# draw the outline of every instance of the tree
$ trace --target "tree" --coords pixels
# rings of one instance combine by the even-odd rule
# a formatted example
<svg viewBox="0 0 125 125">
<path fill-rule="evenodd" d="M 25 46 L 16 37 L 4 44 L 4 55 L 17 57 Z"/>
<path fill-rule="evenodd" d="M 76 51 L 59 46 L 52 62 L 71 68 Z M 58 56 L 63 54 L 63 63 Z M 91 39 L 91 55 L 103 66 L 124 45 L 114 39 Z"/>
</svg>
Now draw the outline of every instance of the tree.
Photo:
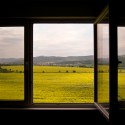
<svg viewBox="0 0 125 125">
<path fill-rule="evenodd" d="M 68 73 L 68 70 L 66 70 L 66 73 Z"/>
</svg>

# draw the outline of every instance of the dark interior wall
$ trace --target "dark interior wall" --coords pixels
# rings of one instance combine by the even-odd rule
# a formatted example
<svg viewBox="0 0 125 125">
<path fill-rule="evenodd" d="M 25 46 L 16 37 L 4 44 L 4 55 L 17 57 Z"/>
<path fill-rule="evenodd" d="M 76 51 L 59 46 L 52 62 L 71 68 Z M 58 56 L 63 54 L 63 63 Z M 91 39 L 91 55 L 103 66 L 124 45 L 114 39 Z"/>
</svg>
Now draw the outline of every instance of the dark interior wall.
<svg viewBox="0 0 125 125">
<path fill-rule="evenodd" d="M 119 111 L 118 116 L 118 121 L 119 125 L 121 125 L 125 124 L 125 109 L 123 109 Z"/>
<path fill-rule="evenodd" d="M 29 122 L 26 124 L 29 124 L 34 123 L 35 125 L 40 124 L 50 124 L 54 125 L 56 124 L 61 125 L 59 124 L 66 125 L 73 125 L 71 124 L 80 125 L 92 125 L 90 124 L 99 125 L 108 125 L 108 122 L 100 115 L 99 111 L 95 110 L 76 110 L 68 110 L 70 111 L 64 110 L 31 110 L 8 110 L 0 111 L 1 122 L 4 121 L 4 124 L 9 122 L 9 124 L 15 124 L 19 123 L 21 124 L 25 124 L 25 122 Z"/>
<path fill-rule="evenodd" d="M 0 15 L 2 17 L 34 17 L 51 16 L 79 16 L 90 17 L 94 17 L 98 16 L 102 9 L 106 5 L 108 0 L 101 0 L 100 2 L 96 0 L 93 1 L 89 0 L 82 0 L 84 1 L 76 0 L 41 0 L 27 0 L 17 1 L 11 0 L 11 2 L 5 2 L 1 4 L 0 11 L 1 14 Z"/>
<path fill-rule="evenodd" d="M 55 1 L 47 0 L 43 0 L 42 2 L 39 0 L 23 0 L 20 2 L 14 2 L 14 0 L 11 0 L 11 2 L 9 2 L 5 0 L 4 3 L 1 3 L 0 12 L 0 18 L 7 18 L 13 18 L 12 22 L 15 23 L 17 19 L 13 19 L 19 17 L 18 21 L 19 20 L 20 20 L 25 17 L 25 18 L 38 17 L 38 18 L 43 17 L 56 17 L 61 16 L 70 17 L 74 16 L 79 17 L 94 17 L 94 21 L 106 4 L 108 0 L 102 0 L 99 2 L 96 0 L 93 2 L 89 0 L 84 0 L 81 2 L 78 0 L 73 1 L 67 0 L 62 1 L 62 0 Z M 10 124 L 25 124 L 25 122 L 29 122 L 31 124 L 33 121 L 36 125 L 39 124 L 51 124 L 58 124 L 58 125 L 62 124 L 66 125 L 67 124 L 74 124 L 78 125 L 81 124 L 85 125 L 87 124 L 104 125 L 108 125 L 108 123 L 105 118 L 101 115 L 99 111 L 95 110 L 80 110 L 82 111 L 76 110 L 72 110 L 68 111 L 62 110 L 53 111 L 45 110 L 22 110 L 18 109 L 20 110 L 0 110 L 0 116 L 1 122 L 4 122 L 4 125 L 7 121 Z M 6 19 L 6 23 L 10 21 L 9 19 L 8 20 Z M 4 19 L 2 19 L 2 22 L 4 22 Z"/>
</svg>

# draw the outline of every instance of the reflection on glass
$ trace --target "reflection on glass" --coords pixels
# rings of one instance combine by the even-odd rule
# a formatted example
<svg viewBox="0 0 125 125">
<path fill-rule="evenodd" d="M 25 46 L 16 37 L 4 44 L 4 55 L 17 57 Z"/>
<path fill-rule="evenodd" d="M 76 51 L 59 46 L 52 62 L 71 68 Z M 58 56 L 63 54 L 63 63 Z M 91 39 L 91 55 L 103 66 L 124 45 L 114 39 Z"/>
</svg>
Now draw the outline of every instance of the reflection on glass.
<svg viewBox="0 0 125 125">
<path fill-rule="evenodd" d="M 124 100 L 125 102 L 125 27 L 118 27 L 118 59 L 120 63 L 119 62 L 118 69 L 118 99 L 119 101 L 123 101 Z"/>
<path fill-rule="evenodd" d="M 0 27 L 0 100 L 24 100 L 24 27 Z"/>
<path fill-rule="evenodd" d="M 98 24 L 97 27 L 98 33 L 97 31 L 98 38 L 97 36 L 98 42 L 97 44 L 98 48 L 98 68 L 97 66 L 98 70 L 98 88 L 97 86 L 98 90 L 98 102 L 101 103 L 109 103 L 109 25 L 107 24 Z"/>
<path fill-rule="evenodd" d="M 91 24 L 34 24 L 33 35 L 33 65 L 34 63 L 33 70 L 33 102 L 36 103 L 93 103 L 94 101 L 94 88 L 93 84 L 94 80 L 93 53 L 93 25 Z"/>
</svg>

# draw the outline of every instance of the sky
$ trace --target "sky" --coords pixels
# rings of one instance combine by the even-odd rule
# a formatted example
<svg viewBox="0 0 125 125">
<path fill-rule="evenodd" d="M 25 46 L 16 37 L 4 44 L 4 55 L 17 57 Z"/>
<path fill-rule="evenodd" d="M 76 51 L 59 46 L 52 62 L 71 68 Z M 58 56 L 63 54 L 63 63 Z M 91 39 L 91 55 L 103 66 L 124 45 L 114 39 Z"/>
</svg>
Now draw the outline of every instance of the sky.
<svg viewBox="0 0 125 125">
<path fill-rule="evenodd" d="M 93 28 L 93 24 L 34 24 L 33 27 L 33 55 L 34 57 L 39 56 L 61 56 L 63 57 L 68 56 L 80 56 L 93 55 L 94 51 L 93 47 L 94 45 Z M 0 58 L 24 58 L 24 27 L 0 27 Z M 109 55 L 109 48 L 108 41 L 109 37 L 108 36 L 109 32 L 108 30 L 108 26 L 105 25 L 101 26 L 100 24 L 98 39 L 98 41 L 102 41 L 102 44 L 99 44 L 99 48 L 100 50 L 99 55 L 103 55 L 104 57 L 108 57 Z M 119 55 L 121 55 L 125 54 L 125 37 L 124 32 L 125 34 L 125 28 L 123 27 L 118 27 L 118 51 Z M 103 48 L 100 47 L 104 46 L 103 47 Z"/>
<path fill-rule="evenodd" d="M 109 58 L 109 25 L 107 24 L 98 24 L 97 27 L 97 32 L 98 30 L 97 35 L 97 40 L 98 54 L 98 58 Z"/>
<path fill-rule="evenodd" d="M 118 27 L 118 55 L 125 55 L 125 27 Z"/>
<path fill-rule="evenodd" d="M 33 47 L 33 55 L 34 57 L 39 56 L 59 56 L 63 57 L 70 56 L 80 56 L 93 55 L 94 50 L 93 49 L 93 24 L 34 24 L 33 27 L 33 42 L 34 40 Z"/>
<path fill-rule="evenodd" d="M 24 58 L 24 27 L 0 27 L 0 58 Z"/>
</svg>

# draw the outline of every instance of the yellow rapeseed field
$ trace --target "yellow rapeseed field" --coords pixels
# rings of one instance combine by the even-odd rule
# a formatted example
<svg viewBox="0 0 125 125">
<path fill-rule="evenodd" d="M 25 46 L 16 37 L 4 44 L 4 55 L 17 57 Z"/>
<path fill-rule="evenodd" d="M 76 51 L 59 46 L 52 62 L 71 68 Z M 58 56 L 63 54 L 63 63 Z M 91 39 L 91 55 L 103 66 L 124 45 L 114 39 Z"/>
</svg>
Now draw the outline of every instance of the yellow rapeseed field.
<svg viewBox="0 0 125 125">
<path fill-rule="evenodd" d="M 76 67 L 69 67 L 49 66 L 33 66 L 33 102 L 36 103 L 93 103 L 94 101 L 94 68 Z M 5 69 L 10 72 L 4 73 L 6 72 L 0 72 L 0 100 L 24 100 L 24 67 L 22 66 L 1 66 L 2 69 Z M 99 102 L 108 102 L 109 100 L 109 67 L 107 66 L 99 66 L 98 69 L 98 99 Z M 119 89 L 118 94 L 119 92 L 118 99 L 121 100 L 125 99 L 125 93 L 124 95 L 125 87 L 125 82 L 124 84 L 125 78 L 125 70 L 122 69 L 118 70 Z"/>
</svg>

